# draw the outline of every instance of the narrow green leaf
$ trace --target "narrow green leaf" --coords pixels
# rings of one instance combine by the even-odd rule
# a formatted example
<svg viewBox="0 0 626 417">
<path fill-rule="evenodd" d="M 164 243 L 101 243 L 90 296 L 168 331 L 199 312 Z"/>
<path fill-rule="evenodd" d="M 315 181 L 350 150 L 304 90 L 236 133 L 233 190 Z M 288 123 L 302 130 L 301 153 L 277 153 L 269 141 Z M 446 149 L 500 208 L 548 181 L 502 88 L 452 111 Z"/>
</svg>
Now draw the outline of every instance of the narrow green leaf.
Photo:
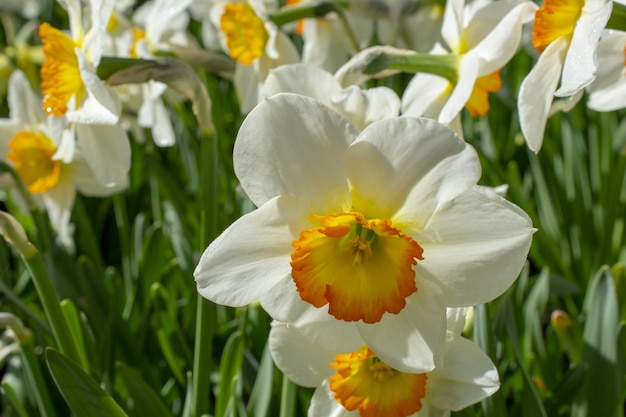
<svg viewBox="0 0 626 417">
<path fill-rule="evenodd" d="M 287 378 L 287 376 L 283 375 L 282 384 L 281 394 L 280 411 L 280 417 L 292 417 L 295 413 L 296 394 L 297 388 L 295 384 Z"/>
<path fill-rule="evenodd" d="M 220 362 L 219 371 L 219 377 L 218 392 L 216 400 L 215 413 L 215 417 L 225 417 L 229 402 L 232 400 L 231 389 L 232 391 L 232 382 L 237 376 L 240 371 L 243 359 L 244 343 L 244 339 L 239 331 L 235 331 L 230 336 L 226 343 Z"/>
<path fill-rule="evenodd" d="M 2 381 L 1 385 L 4 391 L 4 394 L 8 400 L 9 404 L 13 407 L 15 412 L 17 413 L 16 415 L 20 417 L 30 417 L 20 400 L 16 392 L 12 386 L 6 381 Z"/>
<path fill-rule="evenodd" d="M 161 399 L 146 382 L 137 375 L 133 370 L 123 363 L 119 362 L 115 366 L 117 373 L 121 378 L 133 403 L 133 407 L 137 412 L 137 416 L 164 417 L 169 417 L 173 416 L 164 404 Z"/>
<path fill-rule="evenodd" d="M 600 269 L 591 283 L 585 303 L 587 314 L 583 335 L 585 346 L 583 352 L 583 361 L 588 367 L 581 394 L 577 399 L 572 408 L 572 417 L 600 416 L 611 417 L 618 415 L 619 387 L 620 383 L 618 373 L 618 307 L 613 278 L 610 269 L 605 266 Z"/>
<path fill-rule="evenodd" d="M 61 308 L 69 327 L 70 333 L 74 340 L 74 344 L 77 348 L 81 367 L 86 373 L 90 372 L 89 364 L 86 353 L 84 349 L 85 344 L 79 315 L 75 305 L 71 300 L 64 300 L 60 302 Z"/>
<path fill-rule="evenodd" d="M 51 348 L 47 348 L 45 353 L 48 366 L 56 385 L 72 411 L 78 417 L 128 417 L 127 415 L 111 396 L 104 391 L 98 384 L 77 365 L 61 353 Z"/>
<path fill-rule="evenodd" d="M 270 352 L 268 343 L 266 343 L 254 385 L 252 389 L 247 407 L 248 414 L 258 417 L 267 417 L 269 409 L 272 395 L 273 383 L 273 376 L 274 366 Z"/>
</svg>

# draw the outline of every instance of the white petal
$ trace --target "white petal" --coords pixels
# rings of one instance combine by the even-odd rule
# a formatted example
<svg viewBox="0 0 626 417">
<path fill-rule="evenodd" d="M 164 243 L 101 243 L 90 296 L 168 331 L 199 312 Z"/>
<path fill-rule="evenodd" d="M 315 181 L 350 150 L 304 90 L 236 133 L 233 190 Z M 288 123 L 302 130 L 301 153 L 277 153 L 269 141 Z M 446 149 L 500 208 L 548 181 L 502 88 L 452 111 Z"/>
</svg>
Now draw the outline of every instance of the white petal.
<svg viewBox="0 0 626 417">
<path fill-rule="evenodd" d="M 487 355 L 472 342 L 456 334 L 448 333 L 444 357 L 444 366 L 436 369 L 428 375 L 426 390 L 426 400 L 432 405 L 440 409 L 458 411 L 491 395 L 499 389 L 499 378 L 497 370 Z"/>
<path fill-rule="evenodd" d="M 465 0 L 451 0 L 446 2 L 441 31 L 441 35 L 448 45 L 451 50 L 456 50 L 460 46 L 463 32 L 464 20 L 464 12 Z"/>
<path fill-rule="evenodd" d="M 600 36 L 611 14 L 612 8 L 612 1 L 607 1 L 602 8 L 590 12 L 586 12 L 586 6 L 577 22 L 572 37 L 568 51 L 564 62 L 560 88 L 555 92 L 555 96 L 564 97 L 572 95 L 589 84 L 594 80 L 597 66 L 597 47 Z"/>
<path fill-rule="evenodd" d="M 77 144 L 82 151 L 85 159 L 93 171 L 97 179 L 105 186 L 115 186 L 121 184 L 126 184 L 131 161 L 131 151 L 129 139 L 125 131 L 118 125 L 76 124 L 76 132 Z"/>
<path fill-rule="evenodd" d="M 317 387 L 325 379 L 331 376 L 334 372 L 330 365 L 334 360 L 337 353 L 322 348 L 306 339 L 299 329 L 282 322 L 273 322 L 269 335 L 269 347 L 274 362 L 283 373 L 292 381 L 299 385 L 307 387 Z"/>
<path fill-rule="evenodd" d="M 422 228 L 437 207 L 475 184 L 480 176 L 480 166 L 474 149 L 458 138 L 449 128 L 434 120 L 403 117 L 378 121 L 367 127 L 349 149 L 346 155 L 346 168 L 350 179 L 354 209 L 369 218 L 391 219 L 400 223 L 399 227 Z"/>
<path fill-rule="evenodd" d="M 460 63 L 459 78 L 455 86 L 446 103 L 441 110 L 438 119 L 442 123 L 447 124 L 451 122 L 463 109 L 469 99 L 474 88 L 475 83 L 478 76 L 479 66 L 479 60 L 477 56 L 470 52 L 463 57 Z"/>
<path fill-rule="evenodd" d="M 234 148 L 234 162 L 236 174 L 249 198 L 258 206 L 277 195 L 290 195 L 299 199 L 312 209 L 309 213 L 326 214 L 330 211 L 341 212 L 349 205 L 348 187 L 343 164 L 344 155 L 349 144 L 357 135 L 356 129 L 346 120 L 325 106 L 310 98 L 289 94 L 280 94 L 266 100 L 254 109 L 242 123 Z"/>
<path fill-rule="evenodd" d="M 75 48 L 75 52 L 78 59 L 80 75 L 87 91 L 87 96 L 77 109 L 68 111 L 66 115 L 68 121 L 77 123 L 94 124 L 107 124 L 111 125 L 117 123 L 121 110 L 121 106 L 119 98 L 113 89 L 105 85 L 103 81 L 99 78 L 91 64 L 80 49 Z"/>
<path fill-rule="evenodd" d="M 307 212 L 301 204 L 292 198 L 286 197 L 279 197 L 269 201 L 258 209 L 240 218 L 228 228 L 214 241 L 209 246 L 203 254 L 194 272 L 198 290 L 202 296 L 217 303 L 237 307 L 246 305 L 260 298 L 283 278 L 290 277 L 291 270 L 290 263 L 291 243 L 305 227 Z"/>
<path fill-rule="evenodd" d="M 509 9 L 506 14 L 498 19 L 497 24 L 473 49 L 473 53 L 475 53 L 481 61 L 479 76 L 488 75 L 502 68 L 513 56 L 517 51 L 521 36 L 522 30 L 522 24 L 532 19 L 538 6 L 529 1 L 525 1 L 510 9 L 515 3 L 501 2 L 497 2 L 491 3 L 479 12 L 490 12 L 494 9 Z M 476 26 L 481 26 L 481 19 L 473 19 L 472 24 Z M 489 19 L 493 19 L 493 16 L 484 16 Z"/>
<path fill-rule="evenodd" d="M 280 93 L 293 93 L 313 98 L 323 104 L 329 105 L 331 97 L 342 89 L 339 82 L 329 73 L 321 69 L 309 65 L 299 64 L 283 65 L 271 70 L 262 88 L 262 93 L 263 97 L 268 97 Z"/>
<path fill-rule="evenodd" d="M 567 50 L 567 38 L 561 37 L 549 45 L 540 56 L 538 61 L 523 81 L 520 87 L 518 99 L 518 109 L 520 121 L 520 127 L 529 148 L 536 153 L 541 149 L 545 127 L 551 102 L 559 80 L 565 54 Z"/>
<path fill-rule="evenodd" d="M 416 268 L 417 274 L 441 284 L 447 307 L 470 306 L 490 301 L 504 292 L 518 276 L 526 259 L 534 231 L 529 217 L 519 208 L 486 188 L 476 187 L 461 194 L 440 210 L 434 214 L 426 229 L 413 236 L 424 249 L 424 260 L 418 262 Z"/>
<path fill-rule="evenodd" d="M 71 181 L 60 181 L 55 187 L 42 194 L 42 198 L 52 226 L 57 233 L 61 243 L 66 246 L 71 246 L 73 242 L 72 235 L 73 229 L 70 224 L 70 219 L 75 197 L 75 188 Z"/>
<path fill-rule="evenodd" d="M 321 386 L 316 389 L 312 397 L 308 413 L 308 417 L 359 417 L 359 411 L 349 411 L 342 406 L 334 397 L 334 393 L 329 389 L 329 380 L 324 380 Z"/>
<path fill-rule="evenodd" d="M 599 60 L 597 76 L 593 83 L 588 87 L 589 95 L 587 103 L 588 107 L 597 111 L 611 111 L 621 109 L 626 107 L 626 71 L 624 71 L 624 54 L 623 50 L 626 43 L 626 32 L 615 31 L 604 36 L 600 41 L 598 48 L 598 54 Z"/>
<path fill-rule="evenodd" d="M 383 362 L 400 371 L 419 373 L 431 371 L 441 359 L 441 354 L 445 338 L 446 312 L 439 290 L 435 284 L 418 278 L 417 284 L 418 292 L 408 298 L 405 308 L 398 314 L 385 314 L 379 323 L 374 324 L 356 323 L 357 327 L 364 341 L 377 355 Z"/>
<path fill-rule="evenodd" d="M 449 81 L 442 77 L 435 75 L 423 73 L 419 73 L 412 78 L 404 92 L 402 98 L 402 113 L 404 116 L 423 117 L 438 119 L 441 110 L 445 104 L 450 93 L 452 87 Z"/>
<path fill-rule="evenodd" d="M 107 186 L 101 183 L 96 177 L 91 169 L 83 158 L 78 156 L 72 161 L 71 168 L 71 177 L 78 191 L 82 194 L 87 196 L 102 197 L 113 195 L 125 189 L 128 185 L 128 181 L 110 186 Z"/>
<path fill-rule="evenodd" d="M 400 100 L 394 91 L 389 88 L 384 86 L 363 90 L 356 86 L 350 86 L 332 96 L 331 101 L 331 107 L 337 111 L 345 117 L 359 129 L 363 129 L 370 124 L 376 121 L 392 117 L 398 117 L 400 108 Z"/>
<path fill-rule="evenodd" d="M 10 112 L 10 118 L 20 123 L 22 129 L 32 129 L 45 120 L 45 116 L 42 107 L 42 102 L 41 97 L 35 95 L 29 82 L 23 72 L 16 70 L 11 74 L 8 84 L 8 101 Z"/>
</svg>

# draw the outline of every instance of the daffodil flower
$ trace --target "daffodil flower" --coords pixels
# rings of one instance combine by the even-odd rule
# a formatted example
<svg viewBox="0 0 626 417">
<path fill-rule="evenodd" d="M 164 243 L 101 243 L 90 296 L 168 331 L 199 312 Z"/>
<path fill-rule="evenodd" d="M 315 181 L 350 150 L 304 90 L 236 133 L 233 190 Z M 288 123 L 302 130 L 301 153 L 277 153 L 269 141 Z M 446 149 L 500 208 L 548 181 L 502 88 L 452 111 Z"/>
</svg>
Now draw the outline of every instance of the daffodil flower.
<svg viewBox="0 0 626 417">
<path fill-rule="evenodd" d="M 235 88 L 240 101 L 240 106 L 242 113 L 247 113 L 257 104 L 260 98 L 260 90 L 266 77 L 271 69 L 286 64 L 300 62 L 299 54 L 290 39 L 283 33 L 278 30 L 277 26 L 268 19 L 266 8 L 262 1 L 256 0 L 249 1 L 221 2 L 216 4 L 212 12 L 212 19 L 216 27 L 220 28 L 219 37 L 223 49 L 237 62 L 235 69 L 234 78 Z"/>
<path fill-rule="evenodd" d="M 90 146 L 91 142 L 88 138 L 84 143 L 80 138 L 72 160 L 65 162 L 55 157 L 64 136 L 70 136 L 73 142 L 75 132 L 67 128 L 65 119 L 51 116 L 46 117 L 40 106 L 41 98 L 34 94 L 23 73 L 15 71 L 9 81 L 8 99 L 10 108 L 10 120 L 0 120 L 0 156 L 12 164 L 24 182 L 29 192 L 41 196 L 52 225 L 57 232 L 62 243 L 70 246 L 72 241 L 71 235 L 70 218 L 76 191 L 88 196 L 107 196 L 119 191 L 126 187 L 127 180 L 125 175 L 113 184 L 100 182 L 90 166 L 86 162 L 82 154 L 81 146 Z M 125 137 L 123 130 L 116 126 L 100 125 L 78 126 L 79 137 L 82 128 L 95 129 L 113 142 L 116 134 L 120 133 Z M 125 159 L 130 163 L 130 152 L 128 148 L 126 155 L 119 154 L 118 158 Z M 96 143 L 104 143 L 103 137 L 97 139 Z"/>
<path fill-rule="evenodd" d="M 532 37 L 532 45 L 541 52 L 537 62 L 521 84 L 518 99 L 518 108 L 521 130 L 529 148 L 538 153 L 542 145 L 545 127 L 554 96 L 563 97 L 574 96 L 594 80 L 597 67 L 597 47 L 600 36 L 610 16 L 612 8 L 612 0 L 547 0 L 536 12 Z"/>
<path fill-rule="evenodd" d="M 626 108 L 626 32 L 618 31 L 608 31 L 600 40 L 598 46 L 598 70 L 596 79 L 586 88 L 589 93 L 587 104 L 589 108 L 598 111 L 612 111 Z"/>
<path fill-rule="evenodd" d="M 82 6 L 78 0 L 58 0 L 68 13 L 70 22 L 71 36 L 47 23 L 41 23 L 39 30 L 46 58 L 41 69 L 41 87 L 43 91 L 43 108 L 47 115 L 64 116 L 71 122 L 81 123 L 112 124 L 117 123 L 121 109 L 119 101 L 114 91 L 105 85 L 95 72 L 101 58 L 103 37 L 106 30 L 106 19 L 111 13 L 113 2 L 109 0 L 105 1 L 91 1 L 90 7 L 91 11 L 87 33 L 83 26 Z"/>
<path fill-rule="evenodd" d="M 351 334 L 331 335 L 344 339 L 343 350 L 333 349 L 325 340 L 329 335 L 321 332 L 319 323 L 311 323 L 300 328 L 279 322 L 273 322 L 269 337 L 270 352 L 275 363 L 289 379 L 302 386 L 316 388 L 308 412 L 308 417 L 357 417 L 404 417 L 408 416 L 429 417 L 449 415 L 450 410 L 458 411 L 491 395 L 499 389 L 499 379 L 497 371 L 490 359 L 474 344 L 453 331 L 447 330 L 442 365 L 429 372 L 415 373 L 400 371 L 386 363 L 356 335 Z"/>
<path fill-rule="evenodd" d="M 262 87 L 262 96 L 267 97 L 281 93 L 293 93 L 313 98 L 336 111 L 346 118 L 360 130 L 375 121 L 390 117 L 395 117 L 399 115 L 400 105 L 400 99 L 394 91 L 387 87 L 381 86 L 368 89 L 362 89 L 354 85 L 344 89 L 333 75 L 319 68 L 303 64 L 289 64 L 271 70 Z"/>
<path fill-rule="evenodd" d="M 499 71 L 512 57 L 516 51 L 521 37 L 522 24 L 531 19 L 537 7 L 531 2 L 526 1 L 521 3 L 507 1 L 483 3 L 466 5 L 463 0 L 451 0 L 446 3 L 441 33 L 446 45 L 436 45 L 431 54 L 450 54 L 458 57 L 458 78 L 456 82 L 431 74 L 417 74 L 408 85 L 402 97 L 402 114 L 412 116 L 422 116 L 434 118 L 445 124 L 452 124 L 465 106 L 472 116 L 485 115 L 489 108 L 488 93 L 498 91 L 501 85 Z M 457 133 L 462 133 L 457 121 Z"/>
<path fill-rule="evenodd" d="M 311 98 L 290 94 L 280 94 L 264 100 L 243 120 L 234 148 L 234 167 L 243 189 L 258 209 L 238 219 L 206 249 L 194 273 L 200 295 L 220 304 L 241 307 L 257 300 L 275 320 L 298 324 L 320 320 L 359 333 L 367 345 L 389 365 L 403 371 L 431 371 L 444 341 L 445 307 L 474 305 L 493 299 L 509 287 L 519 273 L 526 258 L 534 230 L 528 217 L 522 210 L 488 190 L 475 186 L 480 174 L 480 166 L 475 150 L 455 136 L 451 130 L 434 120 L 403 117 L 380 120 L 359 131 L 348 120 Z"/>
</svg>

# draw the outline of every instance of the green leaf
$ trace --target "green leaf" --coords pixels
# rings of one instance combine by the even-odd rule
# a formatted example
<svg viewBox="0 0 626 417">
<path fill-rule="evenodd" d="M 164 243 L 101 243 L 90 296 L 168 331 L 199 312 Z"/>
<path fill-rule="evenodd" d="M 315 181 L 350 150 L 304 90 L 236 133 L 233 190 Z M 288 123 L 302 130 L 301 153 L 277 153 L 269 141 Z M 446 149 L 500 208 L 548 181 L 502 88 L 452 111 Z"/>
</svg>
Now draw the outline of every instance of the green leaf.
<svg viewBox="0 0 626 417">
<path fill-rule="evenodd" d="M 215 417 L 225 417 L 229 402 L 232 398 L 232 393 L 231 391 L 233 386 L 232 382 L 238 375 L 241 369 L 243 357 L 244 343 L 244 339 L 239 331 L 235 331 L 230 336 L 226 343 L 220 362 L 219 371 L 219 380 L 218 391 L 216 400 L 215 413 Z"/>
<path fill-rule="evenodd" d="M 61 308 L 69 327 L 70 333 L 74 339 L 74 344 L 77 348 L 80 361 L 81 368 L 88 373 L 90 372 L 89 364 L 84 347 L 85 345 L 81 323 L 78 312 L 74 303 L 70 300 L 64 300 L 60 302 Z"/>
<path fill-rule="evenodd" d="M 273 385 L 273 375 L 274 367 L 268 343 L 267 342 L 265 347 L 254 385 L 251 392 L 249 401 L 247 405 L 248 414 L 257 417 L 266 417 L 268 414 L 272 395 Z"/>
<path fill-rule="evenodd" d="M 617 416 L 619 403 L 618 354 L 618 307 L 613 278 L 610 269 L 605 266 L 600 269 L 591 283 L 585 303 L 587 314 L 583 335 L 585 346 L 583 352 L 583 361 L 588 367 L 581 393 L 572 407 L 572 417 L 600 416 L 607 417 Z"/>
<path fill-rule="evenodd" d="M 54 381 L 65 400 L 76 417 L 128 417 L 127 415 L 108 393 L 107 393 L 88 375 L 66 356 L 51 348 L 46 348 L 46 360 Z"/>
<path fill-rule="evenodd" d="M 130 368 L 124 364 L 118 361 L 116 368 L 117 373 L 121 378 L 133 403 L 133 408 L 137 411 L 137 415 L 143 416 L 160 417 L 171 417 L 172 414 L 163 403 L 159 395 L 156 394 L 153 389 Z"/>
<path fill-rule="evenodd" d="M 14 408 L 15 415 L 22 417 L 27 417 L 29 415 L 21 402 L 17 393 L 10 383 L 6 381 L 2 381 L 1 384 L 2 388 L 4 391 L 4 395 L 7 399 L 9 404 Z"/>
</svg>

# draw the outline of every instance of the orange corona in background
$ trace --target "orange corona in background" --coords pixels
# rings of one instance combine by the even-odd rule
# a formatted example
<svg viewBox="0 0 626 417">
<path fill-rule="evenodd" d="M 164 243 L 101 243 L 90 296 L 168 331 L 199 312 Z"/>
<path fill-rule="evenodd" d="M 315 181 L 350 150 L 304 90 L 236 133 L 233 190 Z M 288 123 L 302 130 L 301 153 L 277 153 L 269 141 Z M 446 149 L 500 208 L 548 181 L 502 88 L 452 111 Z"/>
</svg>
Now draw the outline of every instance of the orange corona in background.
<svg viewBox="0 0 626 417">
<path fill-rule="evenodd" d="M 411 374 L 398 371 L 381 361 L 366 345 L 358 350 L 345 354 L 337 355 L 331 367 L 337 371 L 330 379 L 330 389 L 334 394 L 336 400 L 346 409 L 352 411 L 358 411 L 361 417 L 406 417 L 419 411 L 422 407 L 421 400 L 425 397 L 427 374 Z"/>
<path fill-rule="evenodd" d="M 77 45 L 68 35 L 46 23 L 42 23 L 39 28 L 39 32 L 43 45 L 43 51 L 46 57 L 40 72 L 41 78 L 41 86 L 43 93 L 43 110 L 49 115 L 62 116 L 66 113 L 68 101 L 75 95 L 78 104 L 86 93 L 85 87 L 81 78 L 76 55 L 74 49 Z"/>
<path fill-rule="evenodd" d="M 532 45 L 542 52 L 550 43 L 563 36 L 571 38 L 577 21 L 581 14 L 584 4 L 584 0 L 546 0 L 544 4 L 536 11 L 532 37 Z"/>
<path fill-rule="evenodd" d="M 472 116 L 483 116 L 487 114 L 489 109 L 489 102 L 488 97 L 489 93 L 494 93 L 500 90 L 501 86 L 501 79 L 498 71 L 497 71 L 488 75 L 478 78 L 475 83 L 474 87 L 465 107 Z"/>
<path fill-rule="evenodd" d="M 56 146 L 50 138 L 42 133 L 28 132 L 23 131 L 17 133 L 13 138 L 9 144 L 9 151 L 6 158 L 13 163 L 17 171 L 31 193 L 43 193 L 54 187 L 58 184 L 61 175 L 62 165 L 60 161 L 51 159 L 56 151 Z"/>
</svg>

